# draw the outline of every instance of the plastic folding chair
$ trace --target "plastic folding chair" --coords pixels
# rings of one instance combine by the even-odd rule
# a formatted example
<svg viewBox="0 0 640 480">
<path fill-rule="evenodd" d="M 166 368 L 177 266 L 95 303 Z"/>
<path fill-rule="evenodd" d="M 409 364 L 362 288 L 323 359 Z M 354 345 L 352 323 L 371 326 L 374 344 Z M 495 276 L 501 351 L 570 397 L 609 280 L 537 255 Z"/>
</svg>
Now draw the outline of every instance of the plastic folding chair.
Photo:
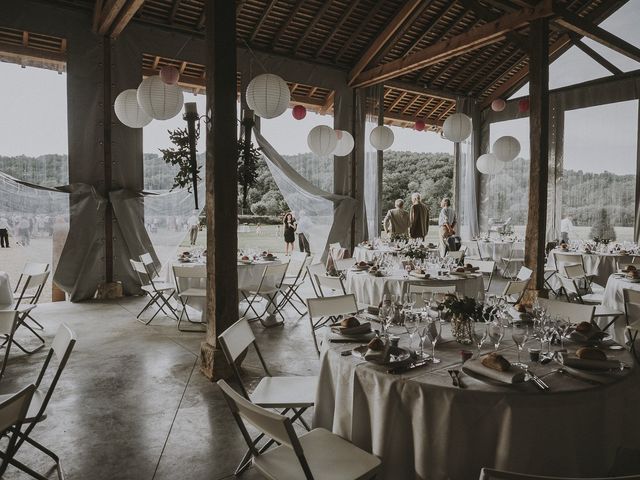
<svg viewBox="0 0 640 480">
<path fill-rule="evenodd" d="M 326 270 L 325 266 L 321 263 L 315 263 L 307 266 L 307 271 L 308 275 L 307 275 L 310 281 L 316 297 L 322 297 L 319 285 L 317 284 L 316 275 L 326 275 Z"/>
<path fill-rule="evenodd" d="M 546 299 L 539 297 L 538 301 L 540 305 L 545 307 L 548 314 L 552 316 L 559 316 L 567 319 L 572 323 L 579 323 L 585 321 L 590 322 L 593 318 L 595 310 L 595 305 L 586 305 Z"/>
<path fill-rule="evenodd" d="M 18 319 L 16 328 L 23 326 L 27 329 L 38 339 L 41 344 L 32 350 L 28 350 L 13 338 L 12 341 L 20 350 L 28 354 L 34 353 L 44 347 L 45 343 L 44 338 L 35 331 L 30 325 L 25 322 L 29 319 L 38 324 L 41 329 L 42 327 L 30 314 L 36 307 L 42 292 L 49 276 L 49 271 L 44 272 L 24 276 L 24 280 L 20 293 L 13 297 L 16 299 L 13 308 L 17 313 Z"/>
<path fill-rule="evenodd" d="M 640 475 L 608 477 L 591 477 L 587 478 L 583 477 L 578 478 L 574 477 L 541 476 L 494 470 L 495 469 L 482 468 L 480 475 L 479 480 L 640 480 Z"/>
<path fill-rule="evenodd" d="M 355 295 L 351 294 L 346 295 L 332 296 L 320 298 L 307 298 L 307 305 L 312 335 L 316 351 L 320 353 L 316 335 L 316 331 L 329 323 L 336 322 L 339 315 L 346 315 L 358 313 L 358 307 Z"/>
<path fill-rule="evenodd" d="M 30 276 L 49 272 L 49 263 L 39 263 L 29 262 L 25 264 L 22 272 L 19 277 L 13 293 L 14 301 L 25 300 L 30 300 L 30 303 L 36 304 L 38 301 L 44 286 L 44 284 L 38 288 L 31 287 L 25 291 L 18 293 L 21 288 L 21 284 L 24 288 L 22 281 L 27 279 Z M 31 317 L 26 317 L 36 324 L 39 329 L 43 330 L 44 328 L 38 321 Z"/>
<path fill-rule="evenodd" d="M 509 278 L 513 279 L 515 277 L 510 275 L 511 271 L 512 265 L 518 265 L 524 263 L 525 260 L 524 257 L 520 257 L 516 256 L 516 250 L 515 245 L 516 244 L 512 243 L 507 257 L 502 257 L 501 260 L 503 267 L 502 276 L 505 278 Z M 516 266 L 514 269 L 514 274 L 516 273 L 515 270 Z"/>
<path fill-rule="evenodd" d="M 314 405 L 318 379 L 314 376 L 272 376 L 265 362 L 252 331 L 246 319 L 242 318 L 222 332 L 218 338 L 227 361 L 232 367 L 234 375 L 244 397 L 265 408 L 282 409 L 281 414 L 292 412 L 291 421 L 298 421 L 308 431 L 309 427 L 302 416 L 306 410 Z M 249 394 L 245 386 L 236 361 L 251 345 L 253 345 L 265 374 L 251 394 Z M 236 476 L 247 468 L 251 452 L 247 452 L 236 470 Z M 255 446 L 264 437 L 260 436 L 251 442 Z M 268 443 L 260 449 L 265 450 L 272 444 Z"/>
<path fill-rule="evenodd" d="M 489 291 L 495 269 L 496 267 L 496 262 L 492 260 L 482 260 L 466 259 L 465 262 L 469 264 L 473 267 L 478 269 L 478 271 L 484 275 L 488 275 L 488 282 L 485 288 L 485 291 Z"/>
<path fill-rule="evenodd" d="M 184 266 L 178 265 L 173 265 L 172 267 L 174 278 L 177 297 L 182 306 L 182 308 L 177 325 L 179 331 L 190 332 L 202 332 L 206 331 L 206 325 L 201 321 L 195 321 L 191 320 L 188 314 L 187 307 L 189 300 L 195 298 L 206 299 L 207 295 L 206 288 L 206 283 L 207 273 L 205 265 Z M 181 323 L 184 315 L 190 324 L 198 325 L 199 328 L 182 328 Z"/>
<path fill-rule="evenodd" d="M 461 250 L 457 251 L 448 251 L 445 255 L 445 257 L 451 258 L 455 260 L 459 264 L 461 264 L 464 260 L 465 255 L 465 251 L 464 250 Z"/>
<path fill-rule="evenodd" d="M 0 311 L 0 336 L 4 337 L 4 341 L 2 345 L 5 349 L 2 365 L 0 372 L 0 380 L 1 380 L 5 371 L 9 358 L 11 346 L 13 342 L 13 338 L 18 322 L 18 313 L 13 310 Z"/>
<path fill-rule="evenodd" d="M 568 301 L 576 300 L 580 303 L 597 304 L 601 304 L 604 298 L 604 288 L 590 281 L 585 272 L 581 262 L 580 264 L 564 265 L 564 274 L 560 273 L 558 275 Z"/>
<path fill-rule="evenodd" d="M 508 303 L 515 304 L 519 303 L 523 296 L 529 283 L 529 280 L 510 280 L 506 284 L 502 294 L 507 300 Z"/>
<path fill-rule="evenodd" d="M 311 265 L 312 259 L 306 252 L 293 252 L 291 255 L 288 268 L 282 283 L 283 293 L 283 297 L 280 303 L 280 307 L 283 308 L 288 304 L 292 306 L 299 315 L 302 315 L 306 312 L 301 312 L 293 301 L 296 300 L 304 305 L 304 300 L 298 295 L 297 291 L 304 283 L 307 276 L 307 267 Z"/>
<path fill-rule="evenodd" d="M 32 439 L 30 435 L 36 425 L 47 418 L 47 407 L 74 348 L 77 340 L 75 333 L 66 325 L 62 324 L 59 328 L 54 338 L 50 349 L 35 384 L 35 389 L 24 422 L 28 427 L 23 431 L 18 433 L 19 438 L 15 447 L 16 451 L 24 441 L 35 447 L 55 461 L 59 478 L 64 478 L 59 457 L 53 452 Z M 43 388 L 43 381 L 47 375 L 51 361 L 55 357 L 58 365 L 47 388 Z M 12 395 L 1 395 L 0 403 L 6 401 Z"/>
<path fill-rule="evenodd" d="M 150 278 L 155 278 L 159 277 L 159 272 L 151 254 L 147 252 L 140 255 L 139 257 L 140 261 L 144 264 L 146 271 Z"/>
<path fill-rule="evenodd" d="M 316 428 L 298 437 L 295 432 L 289 417 L 272 412 L 252 403 L 237 393 L 225 382 L 221 380 L 218 383 L 247 445 L 254 467 L 267 478 L 274 479 L 341 480 L 363 480 L 374 478 L 381 464 L 381 460 L 338 436 L 322 428 Z M 280 445 L 264 453 L 257 449 L 247 430 L 245 422 L 249 423 L 264 435 L 268 436 Z"/>
<path fill-rule="evenodd" d="M 136 272 L 141 283 L 141 289 L 150 296 L 150 299 L 136 317 L 142 324 L 149 325 L 161 310 L 166 316 L 170 316 L 165 310 L 165 306 L 173 316 L 178 320 L 178 315 L 169 302 L 175 291 L 175 287 L 167 283 L 154 281 L 154 279 L 150 277 L 144 264 L 141 262 L 130 259 L 131 265 Z M 146 322 L 139 317 L 154 303 L 158 308 L 152 317 Z"/>
<path fill-rule="evenodd" d="M 415 300 L 414 308 L 421 308 L 425 306 L 425 296 L 432 294 L 456 294 L 456 286 L 452 284 L 453 285 L 434 286 L 409 283 L 408 292 Z"/>
<path fill-rule="evenodd" d="M 260 284 L 256 287 L 250 287 L 245 290 L 241 290 L 241 293 L 248 304 L 242 316 L 245 317 L 249 310 L 253 311 L 255 318 L 259 319 L 263 326 L 268 327 L 282 325 L 284 321 L 284 317 L 282 314 L 282 306 L 278 299 L 278 295 L 284 295 L 285 289 L 283 285 L 283 281 L 288 268 L 288 262 L 274 265 L 266 265 L 261 278 Z M 253 306 L 259 297 L 266 300 L 266 305 L 263 312 L 259 314 Z M 263 319 L 266 313 L 273 316 L 280 315 L 282 321 L 271 323 L 266 323 Z M 275 307 L 272 311 L 268 311 L 271 306 Z"/>
</svg>

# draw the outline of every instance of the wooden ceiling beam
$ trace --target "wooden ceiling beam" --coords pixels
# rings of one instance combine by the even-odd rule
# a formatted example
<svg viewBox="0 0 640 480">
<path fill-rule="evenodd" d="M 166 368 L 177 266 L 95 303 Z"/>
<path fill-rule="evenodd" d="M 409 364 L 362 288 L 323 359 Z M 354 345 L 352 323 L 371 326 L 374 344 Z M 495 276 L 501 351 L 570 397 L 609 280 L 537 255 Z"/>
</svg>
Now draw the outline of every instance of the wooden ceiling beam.
<svg viewBox="0 0 640 480">
<path fill-rule="evenodd" d="M 595 61 L 615 75 L 623 73 L 622 70 L 617 67 L 581 40 L 577 34 L 571 33 L 569 35 L 573 44 L 578 48 L 585 53 Z"/>
<path fill-rule="evenodd" d="M 603 29 L 592 22 L 584 19 L 560 7 L 556 7 L 556 11 L 560 16 L 555 19 L 555 23 L 567 29 L 580 35 L 591 39 L 605 46 L 640 63 L 640 49 L 620 38 Z"/>
<path fill-rule="evenodd" d="M 416 40 L 402 53 L 401 58 L 412 53 L 416 47 L 418 45 L 426 38 L 429 36 L 439 23 L 442 18 L 449 13 L 452 9 L 456 7 L 456 2 L 447 2 L 442 10 L 435 17 Z M 457 15 L 452 23 L 456 23 L 466 12 L 462 12 L 458 16 Z"/>
<path fill-rule="evenodd" d="M 269 4 L 260 18 L 250 37 L 249 43 L 253 43 L 256 37 L 263 25 L 265 21 L 268 18 L 271 11 L 277 0 L 270 0 Z"/>
<path fill-rule="evenodd" d="M 401 91 L 397 98 L 396 98 L 386 110 L 390 111 L 394 109 L 404 98 L 404 97 L 409 93 L 405 91 Z"/>
<path fill-rule="evenodd" d="M 108 34 L 110 30 L 113 23 L 123 7 L 124 7 L 126 0 L 110 0 L 104 6 L 101 11 L 100 17 L 98 22 L 98 26 L 97 30 L 98 34 L 103 36 Z"/>
<path fill-rule="evenodd" d="M 298 0 L 290 15 L 289 16 L 281 27 L 276 34 L 272 43 L 272 45 L 279 45 L 280 39 L 287 29 L 290 26 L 301 7 L 304 3 L 304 0 Z"/>
<path fill-rule="evenodd" d="M 456 103 L 452 103 L 438 118 L 439 121 L 443 121 L 448 114 L 456 107 Z"/>
<path fill-rule="evenodd" d="M 491 71 L 495 72 L 499 72 L 499 79 L 507 72 L 513 68 L 513 65 L 517 65 L 521 60 L 523 52 L 517 49 L 509 55 L 497 65 L 491 68 Z M 477 88 L 472 88 L 474 83 L 478 77 L 487 76 L 486 72 L 482 67 L 473 74 L 469 76 L 465 76 L 463 72 L 460 77 L 466 79 L 458 87 L 459 89 L 472 92 L 477 90 Z"/>
<path fill-rule="evenodd" d="M 443 106 L 443 105 L 448 102 L 446 100 L 442 100 L 435 106 L 427 116 L 427 118 L 428 118 L 432 117 L 435 113 L 437 119 L 438 116 L 437 111 L 437 110 Z"/>
<path fill-rule="evenodd" d="M 480 4 L 478 0 L 460 0 L 466 7 L 474 12 L 478 18 L 484 21 L 489 22 L 497 20 L 499 16 Z M 509 32 L 506 36 L 509 41 L 516 44 L 519 47 L 526 51 L 529 47 L 528 39 L 527 37 L 516 32 Z"/>
<path fill-rule="evenodd" d="M 168 23 L 172 25 L 174 23 L 176 15 L 182 2 L 182 0 L 174 0 L 174 2 L 168 19 Z"/>
<path fill-rule="evenodd" d="M 351 85 L 356 78 L 369 64 L 373 59 L 414 12 L 420 5 L 426 3 L 421 0 L 407 0 L 397 13 L 389 22 L 379 35 L 372 41 L 367 49 L 356 64 L 349 73 L 349 78 L 348 83 Z M 326 6 L 331 2 L 325 2 Z"/>
<path fill-rule="evenodd" d="M 404 123 L 408 125 L 414 124 L 416 120 L 414 116 L 397 113 L 385 112 L 384 117 L 385 121 L 388 120 L 393 120 Z M 426 118 L 422 118 L 422 119 L 427 127 L 442 128 L 443 122 L 441 121 Z"/>
<path fill-rule="evenodd" d="M 308 37 L 329 8 L 332 6 L 332 2 L 328 1 L 324 1 L 322 6 L 319 10 L 315 15 L 313 19 L 309 25 L 305 30 L 304 34 L 300 38 L 296 44 L 293 51 L 296 55 L 302 45 L 304 44 Z"/>
<path fill-rule="evenodd" d="M 365 18 L 359 23 L 357 28 L 353 31 L 349 38 L 343 45 L 334 58 L 334 62 L 338 63 L 341 58 L 348 49 L 353 43 L 361 34 L 364 29 L 370 22 L 378 12 L 384 3 L 384 0 L 378 0 L 374 6 L 374 7 L 369 10 Z"/>
<path fill-rule="evenodd" d="M 327 113 L 330 109 L 332 109 L 334 104 L 335 98 L 335 91 L 331 91 L 320 110 L 319 113 L 323 115 Z"/>
<path fill-rule="evenodd" d="M 57 70 L 66 68 L 66 54 L 59 52 L 47 51 L 21 45 L 17 45 L 0 43 L 0 59 L 15 63 L 22 65 L 33 63 L 46 62 L 53 69 Z"/>
<path fill-rule="evenodd" d="M 120 35 L 120 34 L 129 23 L 133 17 L 143 4 L 145 0 L 129 0 L 126 6 L 122 9 L 111 30 L 111 37 L 115 38 Z"/>
<path fill-rule="evenodd" d="M 93 33 L 98 33 L 104 2 L 104 0 L 95 0 L 94 8 L 93 12 L 92 29 Z"/>
<path fill-rule="evenodd" d="M 406 91 L 406 92 L 429 96 L 434 98 L 451 100 L 455 101 L 460 94 L 459 92 L 451 92 L 444 90 L 432 89 L 413 84 L 410 84 L 395 80 L 391 81 L 385 82 L 385 86 L 389 87 L 396 90 Z"/>
<path fill-rule="evenodd" d="M 551 0 L 544 0 L 536 8 L 526 9 L 505 15 L 499 19 L 476 28 L 445 41 L 438 42 L 415 53 L 361 73 L 351 86 L 360 87 L 373 85 L 426 67 L 446 60 L 452 57 L 492 44 L 505 38 L 506 33 L 524 27 L 534 20 L 554 15 Z"/>
<path fill-rule="evenodd" d="M 336 31 L 340 29 L 346 20 L 350 17 L 352 13 L 359 3 L 359 0 L 352 0 L 349 4 L 347 9 L 340 17 L 340 19 L 333 29 L 331 33 L 327 35 L 324 41 L 316 51 L 314 57 L 318 58 L 326 48 L 329 43 L 333 38 Z"/>
<path fill-rule="evenodd" d="M 415 116 L 418 120 L 418 118 L 422 118 L 423 113 L 431 104 L 435 99 L 429 96 L 421 108 L 417 111 Z"/>
</svg>

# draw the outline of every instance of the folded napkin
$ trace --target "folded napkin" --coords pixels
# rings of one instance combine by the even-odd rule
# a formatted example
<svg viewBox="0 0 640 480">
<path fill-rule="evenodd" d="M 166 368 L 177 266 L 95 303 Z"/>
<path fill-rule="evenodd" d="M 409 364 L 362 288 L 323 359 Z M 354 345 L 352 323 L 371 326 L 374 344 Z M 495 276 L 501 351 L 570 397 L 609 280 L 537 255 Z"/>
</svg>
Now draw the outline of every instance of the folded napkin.
<svg viewBox="0 0 640 480">
<path fill-rule="evenodd" d="M 13 301 L 13 296 L 11 290 L 9 276 L 6 272 L 0 272 L 0 304 L 11 304 Z"/>
<path fill-rule="evenodd" d="M 387 344 L 383 350 L 373 350 L 368 348 L 364 356 L 364 359 L 371 362 L 380 363 L 386 363 L 389 358 L 389 352 L 390 348 Z"/>
<path fill-rule="evenodd" d="M 515 384 L 524 382 L 525 378 L 525 371 L 514 367 L 512 367 L 509 371 L 503 372 L 489 368 L 484 366 L 479 359 L 473 359 L 465 362 L 464 368 L 478 374 L 504 383 Z"/>
<path fill-rule="evenodd" d="M 343 335 L 354 335 L 365 334 L 371 331 L 371 326 L 370 322 L 365 322 L 355 327 L 343 327 L 339 325 L 335 325 L 331 327 L 331 331 L 338 334 Z"/>
<path fill-rule="evenodd" d="M 588 334 L 584 334 L 577 331 L 572 331 L 569 336 L 571 340 L 577 343 L 581 343 L 597 341 L 601 340 L 607 336 L 607 332 L 592 329 L 592 331 Z"/>
<path fill-rule="evenodd" d="M 591 370 L 619 369 L 620 365 L 620 362 L 615 360 L 603 360 L 583 359 L 560 354 L 560 360 L 563 365 L 571 368 Z"/>
</svg>

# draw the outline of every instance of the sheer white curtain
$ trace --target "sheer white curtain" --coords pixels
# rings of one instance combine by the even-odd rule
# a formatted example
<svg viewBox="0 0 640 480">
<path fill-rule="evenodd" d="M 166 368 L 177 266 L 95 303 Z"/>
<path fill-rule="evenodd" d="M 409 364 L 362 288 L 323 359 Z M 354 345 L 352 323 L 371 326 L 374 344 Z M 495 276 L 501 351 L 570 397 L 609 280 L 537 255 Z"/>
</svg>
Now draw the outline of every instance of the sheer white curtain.
<svg viewBox="0 0 640 480">
<path fill-rule="evenodd" d="M 375 127 L 379 125 L 379 115 L 381 107 L 381 102 L 382 86 L 368 87 L 365 92 L 365 110 L 364 167 L 364 199 L 366 215 L 368 238 L 372 239 L 379 236 L 381 228 L 380 199 L 381 193 L 380 188 L 381 184 L 380 180 L 382 174 L 381 170 L 382 166 L 380 161 L 378 152 L 371 144 L 369 140 L 370 133 Z"/>
</svg>

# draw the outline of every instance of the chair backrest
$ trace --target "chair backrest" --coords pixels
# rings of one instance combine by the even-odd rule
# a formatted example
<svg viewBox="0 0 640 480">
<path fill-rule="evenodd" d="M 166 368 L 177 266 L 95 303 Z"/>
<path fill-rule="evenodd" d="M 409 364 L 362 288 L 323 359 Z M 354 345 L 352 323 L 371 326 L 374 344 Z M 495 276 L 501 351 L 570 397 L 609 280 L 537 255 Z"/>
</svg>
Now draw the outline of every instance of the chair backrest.
<svg viewBox="0 0 640 480">
<path fill-rule="evenodd" d="M 255 340 L 255 337 L 245 317 L 241 318 L 219 335 L 218 338 L 221 342 L 225 354 L 229 363 L 233 363 Z"/>
<path fill-rule="evenodd" d="M 322 296 L 321 292 L 317 283 L 316 275 L 326 275 L 326 269 L 323 263 L 316 263 L 307 266 L 307 270 L 310 281 L 315 294 L 318 298 Z"/>
<path fill-rule="evenodd" d="M 577 289 L 573 279 L 567 277 L 567 276 L 561 274 L 557 274 L 556 278 L 560 279 L 561 285 L 568 295 L 569 294 L 573 294 L 578 295 L 579 293 Z"/>
<path fill-rule="evenodd" d="M 14 332 L 15 328 L 15 324 L 17 317 L 17 312 L 14 310 L 0 310 L 0 335 L 10 335 Z"/>
<path fill-rule="evenodd" d="M 138 261 L 136 260 L 130 259 L 130 263 L 133 269 L 136 273 L 142 286 L 151 284 L 151 279 L 143 262 Z"/>
<path fill-rule="evenodd" d="M 347 270 L 353 266 L 355 261 L 353 258 L 345 258 L 343 259 L 335 259 L 334 262 L 334 267 L 335 267 L 337 271 L 342 272 Z"/>
<path fill-rule="evenodd" d="M 630 325 L 640 321 L 640 291 L 635 290 L 631 289 L 623 289 L 623 293 L 625 310 L 625 314 L 628 324 Z"/>
<path fill-rule="evenodd" d="M 519 271 L 516 277 L 518 279 L 516 280 L 524 281 L 528 281 L 531 277 L 533 273 L 533 271 L 525 266 L 522 266 Z"/>
<path fill-rule="evenodd" d="M 424 285 L 409 283 L 408 293 L 412 295 L 415 302 L 414 305 L 415 308 L 421 308 L 425 306 L 425 295 L 434 293 L 439 294 L 455 294 L 456 290 L 456 285 L 438 286 Z"/>
<path fill-rule="evenodd" d="M 24 267 L 22 274 L 27 275 L 31 275 L 48 272 L 49 270 L 49 263 L 41 263 L 27 262 Z"/>
<path fill-rule="evenodd" d="M 323 297 L 329 296 L 327 294 L 327 290 L 331 290 L 339 295 L 346 295 L 346 291 L 343 283 L 341 278 L 339 277 L 324 275 L 315 275 L 316 283 L 319 289 L 319 294 Z"/>
<path fill-rule="evenodd" d="M 546 308 L 547 313 L 553 317 L 558 316 L 568 319 L 572 323 L 579 323 L 583 321 L 591 322 L 595 309 L 595 305 L 586 305 L 574 303 L 570 303 L 561 301 L 539 298 L 538 300 L 540 304 Z"/>
<path fill-rule="evenodd" d="M 570 279 L 580 279 L 586 277 L 586 273 L 584 269 L 582 264 L 564 265 L 565 276 Z"/>
<path fill-rule="evenodd" d="M 176 289 L 178 293 L 181 293 L 188 288 L 204 288 L 204 285 L 200 283 L 207 278 L 207 274 L 206 265 L 202 264 L 189 266 L 183 265 L 173 265 L 172 268 Z M 180 281 L 183 280 L 199 280 L 199 283 L 186 281 Z"/>
<path fill-rule="evenodd" d="M 463 259 L 465 254 L 466 253 L 462 250 L 458 250 L 460 251 L 448 251 L 445 256 L 448 257 L 452 258 L 459 261 Z"/>
<path fill-rule="evenodd" d="M 291 254 L 287 269 L 286 276 L 291 277 L 298 277 L 303 269 L 308 258 L 308 254 L 305 252 L 294 251 Z"/>
<path fill-rule="evenodd" d="M 50 273 L 47 269 L 45 272 L 21 276 L 24 280 L 23 286 L 19 296 L 16 302 L 15 308 L 17 309 L 20 304 L 29 297 L 29 304 L 37 304 Z"/>
<path fill-rule="evenodd" d="M 52 342 L 51 347 L 43 365 L 35 385 L 40 388 L 42 381 L 49 366 L 51 359 L 55 356 L 58 362 L 58 366 L 50 383 L 40 409 L 36 415 L 36 418 L 40 418 L 46 410 L 48 404 L 71 354 L 75 346 L 77 339 L 76 335 L 64 322 L 58 329 Z"/>
<path fill-rule="evenodd" d="M 480 475 L 479 480 L 581 480 L 575 477 L 538 476 L 536 475 L 523 474 L 501 471 L 486 468 L 482 468 Z M 596 478 L 590 476 L 588 480 L 640 480 L 640 475 L 631 475 L 633 476 L 600 477 Z M 582 480 L 586 480 L 583 477 Z"/>
<path fill-rule="evenodd" d="M 28 411 L 33 394 L 36 388 L 35 385 L 31 384 L 19 391 L 0 403 L 0 433 L 5 434 L 9 428 L 15 426 L 18 432 L 21 428 Z M 10 437 L 9 446 L 4 450 L 8 455 L 12 456 L 14 446 L 18 436 L 15 430 Z"/>
<path fill-rule="evenodd" d="M 555 251 L 552 253 L 556 267 L 556 270 L 562 274 L 562 269 L 565 265 L 569 265 L 582 264 L 582 255 L 575 253 L 563 253 Z"/>
<path fill-rule="evenodd" d="M 495 268 L 495 261 L 489 260 L 484 260 L 466 259 L 465 262 L 471 265 L 475 268 L 479 268 L 479 272 L 486 273 L 490 274 L 494 272 Z"/>
<path fill-rule="evenodd" d="M 306 301 L 309 314 L 312 319 L 316 318 L 357 313 L 358 308 L 355 295 L 351 294 L 335 296 L 320 298 L 308 298 Z"/>
<path fill-rule="evenodd" d="M 512 281 L 508 281 L 504 288 L 503 295 L 508 297 L 515 296 L 516 298 L 515 302 L 517 303 L 523 295 L 526 289 L 529 282 L 528 280 L 525 281 L 516 280 Z"/>
<path fill-rule="evenodd" d="M 264 270 L 260 286 L 260 290 L 263 290 L 266 286 L 273 287 L 280 287 L 285 276 L 288 268 L 288 262 L 277 264 L 267 264 Z"/>
<path fill-rule="evenodd" d="M 150 253 L 147 252 L 140 255 L 139 258 L 144 265 L 148 274 L 152 278 L 156 278 L 159 274 L 156 265 Z"/>
</svg>

